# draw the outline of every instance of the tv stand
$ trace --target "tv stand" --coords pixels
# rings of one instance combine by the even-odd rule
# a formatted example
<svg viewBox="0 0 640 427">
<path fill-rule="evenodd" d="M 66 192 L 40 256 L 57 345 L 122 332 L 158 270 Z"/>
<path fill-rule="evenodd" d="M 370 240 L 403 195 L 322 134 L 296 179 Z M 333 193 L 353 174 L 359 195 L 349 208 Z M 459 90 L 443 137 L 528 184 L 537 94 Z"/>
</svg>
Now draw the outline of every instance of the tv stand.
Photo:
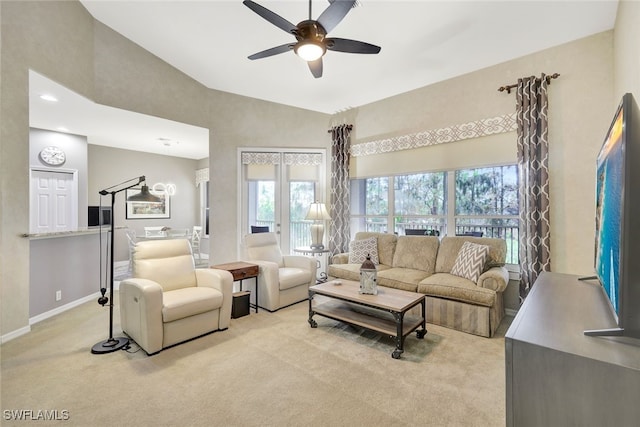
<svg viewBox="0 0 640 427">
<path fill-rule="evenodd" d="M 640 344 L 621 337 L 585 336 L 584 331 L 596 327 L 608 328 L 615 332 L 616 325 L 605 295 L 598 286 L 584 286 L 577 276 L 554 273 L 541 273 L 505 335 L 506 401 L 506 426 L 623 426 L 638 425 L 640 414 L 638 395 L 640 388 Z"/>
</svg>

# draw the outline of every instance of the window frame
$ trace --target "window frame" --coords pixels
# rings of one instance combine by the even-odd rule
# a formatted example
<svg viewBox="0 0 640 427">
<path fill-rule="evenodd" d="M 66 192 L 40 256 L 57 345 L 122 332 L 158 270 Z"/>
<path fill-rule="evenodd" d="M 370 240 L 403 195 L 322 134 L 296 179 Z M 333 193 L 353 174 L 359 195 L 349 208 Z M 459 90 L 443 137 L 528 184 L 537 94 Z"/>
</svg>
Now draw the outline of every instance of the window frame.
<svg viewBox="0 0 640 427">
<path fill-rule="evenodd" d="M 379 231 L 397 233 L 397 227 L 395 209 L 395 177 L 419 174 L 436 173 L 445 173 L 444 199 L 445 209 L 444 215 L 401 215 L 405 218 L 431 218 L 435 220 L 443 220 L 440 236 L 455 236 L 459 219 L 493 219 L 497 218 L 514 220 L 518 221 L 516 241 L 516 252 L 519 235 L 519 215 L 456 215 L 456 171 L 497 167 L 518 166 L 514 163 L 503 164 L 459 168 L 436 171 L 424 171 L 384 176 L 373 176 L 350 179 L 352 188 L 355 181 L 365 182 L 364 187 L 360 192 L 360 196 L 365 198 L 363 213 L 359 214 L 353 214 L 355 201 L 352 196 L 350 220 L 352 239 L 357 231 L 365 231 L 357 227 L 358 224 L 369 224 L 370 219 L 382 218 L 386 219 L 386 229 Z M 366 215 L 366 179 L 389 178 L 387 201 L 388 211 L 386 215 Z M 515 271 L 519 268 L 518 259 L 513 262 L 507 264 L 507 268 L 511 271 Z M 367 229 L 366 231 L 378 231 Z M 505 230 L 505 235 L 509 233 Z"/>
</svg>

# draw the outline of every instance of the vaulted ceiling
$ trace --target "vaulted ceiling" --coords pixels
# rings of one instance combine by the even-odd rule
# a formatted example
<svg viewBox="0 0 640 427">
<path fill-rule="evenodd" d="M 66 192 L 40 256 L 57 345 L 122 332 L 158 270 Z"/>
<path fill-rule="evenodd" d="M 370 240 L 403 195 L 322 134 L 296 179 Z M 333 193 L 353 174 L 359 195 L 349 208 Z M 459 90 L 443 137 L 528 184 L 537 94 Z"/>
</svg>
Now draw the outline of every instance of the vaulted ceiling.
<svg viewBox="0 0 640 427">
<path fill-rule="evenodd" d="M 617 9 L 617 0 L 549 1 L 510 0 L 506 1 L 360 0 L 328 36 L 359 40 L 381 46 L 381 53 L 374 55 L 362 55 L 328 51 L 323 58 L 324 72 L 322 78 L 314 78 L 304 61 L 291 52 L 252 61 L 247 56 L 265 49 L 295 41 L 294 37 L 266 21 L 244 5 L 241 0 L 201 0 L 127 1 L 79 0 L 96 19 L 209 88 L 330 114 L 376 101 L 613 28 Z M 114 122 L 99 129 L 90 127 L 91 119 L 69 124 L 72 118 L 81 115 L 60 104 L 55 116 L 50 106 L 38 101 L 35 90 L 46 91 L 47 80 L 35 75 L 40 86 L 33 85 L 31 97 L 31 126 L 54 130 L 61 125 L 71 128 L 71 132 L 88 135 L 90 143 L 116 146 L 116 141 L 139 150 L 191 158 L 208 157 L 208 147 L 193 150 L 186 140 L 201 132 L 191 127 L 184 127 L 184 137 L 173 122 L 164 123 L 172 141 L 185 141 L 179 144 L 163 142 L 162 122 L 155 122 L 156 136 L 131 138 L 123 143 L 122 135 L 133 135 L 140 130 L 126 127 L 131 123 L 139 123 L 140 117 L 121 116 L 110 110 Z M 294 24 L 309 18 L 309 4 L 306 0 L 283 1 L 255 0 L 260 4 Z M 315 20 L 329 5 L 328 0 L 312 0 L 312 16 Z M 55 117 L 67 117 L 67 124 L 60 124 Z M 108 132 L 118 130 L 118 137 Z"/>
<path fill-rule="evenodd" d="M 326 113 L 362 105 L 613 28 L 618 1 L 607 0 L 557 1 L 507 1 L 361 0 L 328 35 L 368 42 L 382 47 L 378 55 L 360 55 L 328 51 L 324 57 L 324 75 L 318 79 L 313 78 L 305 62 L 291 52 L 253 61 L 248 56 L 262 50 L 294 41 L 294 37 L 263 19 L 238 0 L 214 1 L 106 1 L 80 0 L 95 18 L 210 88 Z M 309 17 L 309 3 L 305 0 L 275 1 L 255 0 L 295 25 Z M 328 0 L 313 0 L 312 16 L 315 20 L 329 5 Z"/>
</svg>

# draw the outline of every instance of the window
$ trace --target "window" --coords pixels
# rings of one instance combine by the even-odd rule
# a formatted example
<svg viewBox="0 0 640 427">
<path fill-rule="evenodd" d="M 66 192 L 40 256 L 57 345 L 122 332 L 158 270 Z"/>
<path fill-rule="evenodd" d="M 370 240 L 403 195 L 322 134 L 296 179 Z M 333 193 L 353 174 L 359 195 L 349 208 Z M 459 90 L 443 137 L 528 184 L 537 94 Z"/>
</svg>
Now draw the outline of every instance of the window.
<svg viewBox="0 0 640 427">
<path fill-rule="evenodd" d="M 380 177 L 378 178 L 369 178 L 351 181 L 351 230 L 361 231 L 382 232 L 387 232 L 388 225 L 389 183 L 390 178 L 386 177 Z"/>
<path fill-rule="evenodd" d="M 480 233 L 485 237 L 501 238 L 507 240 L 507 264 L 518 264 L 518 215 L 519 211 L 518 202 L 518 178 L 516 165 L 494 167 L 459 170 L 455 171 L 455 228 L 456 234 L 462 234 L 475 232 Z"/>
<path fill-rule="evenodd" d="M 435 230 L 439 236 L 444 234 L 446 217 L 446 172 L 407 175 L 394 177 L 394 229 L 397 234 L 401 235 L 405 234 L 406 229 Z"/>
<path fill-rule="evenodd" d="M 290 248 L 302 247 L 311 245 L 311 222 L 305 219 L 311 205 L 316 199 L 316 187 L 315 182 L 309 181 L 291 181 L 289 184 L 289 220 L 291 229 L 290 236 Z"/>
<path fill-rule="evenodd" d="M 286 254 L 298 247 L 310 246 L 312 221 L 304 219 L 313 201 L 323 201 L 324 192 L 322 184 L 324 180 L 325 150 L 314 150 L 278 149 L 270 148 L 269 151 L 251 150 L 240 149 L 239 155 L 242 171 L 242 233 L 248 232 L 252 225 L 266 226 L 277 235 L 282 252 Z"/>
<path fill-rule="evenodd" d="M 398 176 L 355 179 L 351 181 L 351 235 L 359 231 L 393 232 L 399 235 L 405 235 L 408 229 L 435 231 L 441 236 L 471 233 L 481 234 L 485 237 L 504 238 L 507 242 L 507 264 L 518 264 L 518 185 L 517 170 L 515 165 L 414 174 Z"/>
</svg>

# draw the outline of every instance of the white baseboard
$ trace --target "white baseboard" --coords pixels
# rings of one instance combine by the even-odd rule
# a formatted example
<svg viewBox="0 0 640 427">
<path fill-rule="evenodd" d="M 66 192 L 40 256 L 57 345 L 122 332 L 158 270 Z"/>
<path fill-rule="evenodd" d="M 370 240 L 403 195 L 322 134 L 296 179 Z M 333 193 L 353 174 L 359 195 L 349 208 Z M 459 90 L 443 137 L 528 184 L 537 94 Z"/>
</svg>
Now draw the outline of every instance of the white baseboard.
<svg viewBox="0 0 640 427">
<path fill-rule="evenodd" d="M 11 340 L 17 338 L 30 332 L 32 327 L 28 326 L 24 327 L 19 329 L 11 332 L 7 334 L 0 336 L 0 344 L 2 344 Z"/>
<path fill-rule="evenodd" d="M 79 299 L 46 312 L 33 317 L 29 319 L 29 325 L 4 335 L 0 336 L 0 344 L 7 342 L 18 337 L 26 334 L 31 331 L 31 326 L 37 323 L 69 310 L 80 305 L 90 301 L 95 300 L 101 295 L 99 291 Z M 120 282 L 118 281 L 114 281 L 114 291 L 118 291 Z"/>
<path fill-rule="evenodd" d="M 77 300 L 61 306 L 54 309 L 38 315 L 33 317 L 29 319 L 29 324 L 32 325 L 61 313 L 92 300 L 97 299 L 101 295 L 99 291 L 95 293 L 87 296 Z"/>
</svg>

